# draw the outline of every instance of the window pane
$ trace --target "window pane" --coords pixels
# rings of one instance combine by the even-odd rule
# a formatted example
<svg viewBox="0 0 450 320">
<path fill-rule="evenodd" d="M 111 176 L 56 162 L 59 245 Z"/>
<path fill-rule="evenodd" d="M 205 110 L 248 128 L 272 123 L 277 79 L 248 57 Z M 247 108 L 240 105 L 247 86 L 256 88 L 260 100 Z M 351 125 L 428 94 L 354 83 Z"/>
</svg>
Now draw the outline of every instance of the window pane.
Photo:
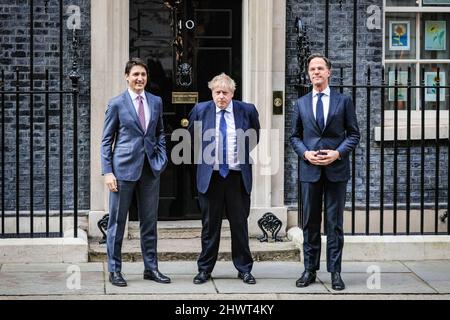
<svg viewBox="0 0 450 320">
<path fill-rule="evenodd" d="M 416 80 L 416 75 L 415 64 L 387 64 L 385 70 L 385 83 L 391 87 L 385 90 L 385 99 L 386 103 L 385 108 L 387 110 L 394 110 L 395 106 L 395 94 L 396 92 L 394 87 L 396 78 L 395 73 L 396 68 L 397 70 L 397 85 L 402 86 L 406 86 L 408 78 L 408 67 L 411 67 L 411 84 L 415 86 Z M 397 88 L 397 106 L 398 110 L 407 110 L 407 102 L 408 98 L 407 93 L 407 88 Z M 416 90 L 411 88 L 411 110 L 416 110 Z"/>
<path fill-rule="evenodd" d="M 421 21 L 421 31 L 423 35 L 421 46 L 421 59 L 450 59 L 450 54 L 449 46 L 450 42 L 450 35 L 449 31 L 450 23 L 450 14 L 446 13 L 423 13 Z"/>
<path fill-rule="evenodd" d="M 418 1 L 412 0 L 387 0 L 386 2 L 386 6 L 416 6 L 418 5 Z"/>
<path fill-rule="evenodd" d="M 385 28 L 386 32 L 385 42 L 386 46 L 386 59 L 416 59 L 416 13 L 390 13 L 386 15 L 386 24 Z"/>
<path fill-rule="evenodd" d="M 439 77 L 440 85 L 443 86 L 448 85 L 449 77 L 448 79 L 450 69 L 449 64 L 422 64 L 420 67 L 422 72 L 423 67 L 425 72 L 424 74 L 425 84 L 427 86 L 435 86 L 437 78 L 437 68 L 440 67 L 439 73 Z M 436 110 L 437 92 L 436 88 L 425 88 L 425 110 Z M 440 103 L 440 110 L 448 110 L 449 106 L 449 89 L 445 88 L 440 88 L 440 95 L 439 99 Z"/>
<path fill-rule="evenodd" d="M 438 5 L 442 6 L 446 6 L 450 5 L 450 0 L 423 0 L 423 5 L 426 6 Z"/>
</svg>

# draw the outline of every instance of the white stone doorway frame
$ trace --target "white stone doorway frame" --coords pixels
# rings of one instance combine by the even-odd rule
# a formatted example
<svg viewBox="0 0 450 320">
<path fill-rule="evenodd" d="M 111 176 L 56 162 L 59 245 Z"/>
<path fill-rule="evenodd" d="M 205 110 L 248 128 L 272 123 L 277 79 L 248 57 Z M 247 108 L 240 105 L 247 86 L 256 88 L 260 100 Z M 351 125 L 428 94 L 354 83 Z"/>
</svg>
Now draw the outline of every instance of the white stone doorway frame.
<svg viewBox="0 0 450 320">
<path fill-rule="evenodd" d="M 266 154 L 271 161 L 269 165 L 264 167 L 258 163 L 254 166 L 254 175 L 251 213 L 249 219 L 249 227 L 250 235 L 260 234 L 256 221 L 266 212 L 272 212 L 282 220 L 285 227 L 287 223 L 287 209 L 284 205 L 284 115 L 272 115 L 272 91 L 285 91 L 285 68 L 286 0 L 243 0 L 243 84 L 243 100 L 256 104 L 260 117 L 261 127 L 266 130 L 267 138 L 262 137 L 259 154 Z M 101 236 L 96 223 L 108 210 L 108 192 L 104 185 L 101 174 L 100 145 L 105 108 L 109 99 L 126 89 L 126 83 L 124 79 L 124 66 L 129 57 L 129 0 L 91 0 L 91 148 L 90 152 L 91 176 L 91 185 L 89 227 L 89 236 Z M 269 167 L 275 174 L 267 175 L 259 174 Z M 278 137 L 269 131 L 278 129 Z M 281 230 L 280 235 L 284 235 L 286 230 Z"/>
</svg>

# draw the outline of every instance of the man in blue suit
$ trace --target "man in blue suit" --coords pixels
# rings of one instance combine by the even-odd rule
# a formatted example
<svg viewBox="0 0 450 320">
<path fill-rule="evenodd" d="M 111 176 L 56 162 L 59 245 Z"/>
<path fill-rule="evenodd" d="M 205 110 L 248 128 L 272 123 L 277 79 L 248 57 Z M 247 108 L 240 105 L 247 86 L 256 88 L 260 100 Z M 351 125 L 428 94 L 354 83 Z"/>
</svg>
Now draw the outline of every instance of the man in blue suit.
<svg viewBox="0 0 450 320">
<path fill-rule="evenodd" d="M 102 173 L 105 177 L 105 182 L 110 191 L 109 206 L 109 220 L 107 234 L 107 247 L 109 279 L 114 286 L 126 286 L 127 283 L 121 272 L 121 249 L 128 212 L 133 195 L 136 193 L 140 224 L 141 246 L 145 269 L 143 277 L 148 280 L 153 280 L 160 283 L 169 283 L 171 279 L 159 272 L 157 261 L 157 218 L 159 195 L 160 175 L 167 165 L 164 130 L 162 117 L 163 109 L 161 98 L 153 95 L 145 91 L 149 69 L 141 59 L 135 58 L 126 63 L 125 76 L 128 86 L 128 90 L 110 101 L 106 111 L 101 147 Z"/>
<path fill-rule="evenodd" d="M 300 158 L 299 178 L 301 183 L 303 208 L 304 212 L 303 229 L 304 241 L 303 245 L 305 270 L 296 283 L 296 287 L 306 287 L 316 281 L 316 271 L 320 268 L 322 203 L 324 197 L 325 202 L 327 225 L 327 271 L 331 273 L 332 289 L 337 290 L 343 290 L 345 286 L 340 274 L 344 240 L 343 227 L 343 212 L 345 205 L 346 187 L 350 174 L 349 154 L 353 151 L 359 142 L 360 135 L 354 106 L 350 98 L 329 89 L 329 78 L 331 74 L 331 63 L 324 55 L 314 54 L 308 58 L 308 73 L 313 86 L 313 91 L 297 100 L 294 110 L 293 123 L 293 132 L 290 138 L 291 145 Z"/>
<path fill-rule="evenodd" d="M 252 167 L 249 153 L 258 143 L 260 126 L 258 118 L 258 113 L 254 105 L 234 100 L 235 82 L 227 75 L 222 73 L 211 80 L 208 85 L 212 92 L 213 100 L 196 104 L 190 113 L 189 128 L 196 153 L 197 175 L 196 179 L 200 206 L 202 214 L 202 250 L 197 262 L 199 273 L 194 277 L 193 282 L 198 285 L 209 280 L 217 259 L 218 254 L 222 221 L 222 216 L 224 209 L 230 224 L 232 247 L 232 258 L 234 265 L 238 271 L 238 277 L 248 284 L 255 284 L 256 280 L 251 273 L 253 261 L 249 246 L 248 229 L 248 218 L 250 210 L 250 196 L 252 185 Z"/>
</svg>

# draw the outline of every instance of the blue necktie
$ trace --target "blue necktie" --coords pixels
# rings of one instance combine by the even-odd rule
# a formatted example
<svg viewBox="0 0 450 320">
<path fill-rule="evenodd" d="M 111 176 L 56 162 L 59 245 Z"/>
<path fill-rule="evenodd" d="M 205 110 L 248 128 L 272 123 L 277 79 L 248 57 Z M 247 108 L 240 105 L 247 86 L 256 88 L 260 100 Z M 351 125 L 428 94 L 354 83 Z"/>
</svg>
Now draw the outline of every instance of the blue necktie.
<svg viewBox="0 0 450 320">
<path fill-rule="evenodd" d="M 318 98 L 316 106 L 316 121 L 321 131 L 323 131 L 325 126 L 324 113 L 323 107 L 323 103 L 321 99 L 324 94 L 325 93 L 318 93 Z"/>
<path fill-rule="evenodd" d="M 219 128 L 220 134 L 219 141 L 222 148 L 222 159 L 219 159 L 219 174 L 224 178 L 228 175 L 229 171 L 229 167 L 226 160 L 227 158 L 227 124 L 225 118 L 225 110 L 221 110 L 221 116 Z"/>
</svg>

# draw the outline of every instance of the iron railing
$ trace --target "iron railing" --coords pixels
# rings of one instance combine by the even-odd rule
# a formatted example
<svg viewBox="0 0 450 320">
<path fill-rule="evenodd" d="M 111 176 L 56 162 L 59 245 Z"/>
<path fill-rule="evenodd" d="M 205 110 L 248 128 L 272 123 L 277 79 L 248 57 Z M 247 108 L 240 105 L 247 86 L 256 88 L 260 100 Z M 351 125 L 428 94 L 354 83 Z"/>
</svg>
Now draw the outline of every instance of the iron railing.
<svg viewBox="0 0 450 320">
<path fill-rule="evenodd" d="M 26 66 L 8 67 L 9 73 L 1 70 L 0 94 L 1 136 L 1 191 L 1 229 L 0 238 L 21 237 L 46 237 L 63 236 L 63 232 L 64 204 L 64 182 L 69 176 L 73 176 L 73 208 L 69 208 L 73 216 L 74 237 L 78 236 L 78 133 L 78 99 L 79 95 L 78 50 L 78 41 L 74 26 L 72 39 L 73 59 L 72 69 L 69 74 L 72 89 L 64 89 L 64 6 L 63 0 L 58 0 L 59 8 L 59 74 L 50 74 L 47 68 L 44 72 L 39 74 L 35 72 L 34 37 L 35 37 L 34 0 L 29 0 L 29 72 L 21 72 Z M 57 187 L 59 191 L 59 230 L 51 230 L 50 221 L 50 192 L 52 185 L 50 177 L 59 176 Z M 64 149 L 68 147 L 64 143 L 64 136 L 71 131 L 73 139 L 73 169 L 68 171 L 64 172 Z M 35 145 L 36 126 L 42 124 L 42 116 L 45 148 L 43 160 L 37 158 L 36 149 L 42 147 Z M 36 233 L 35 226 L 35 220 L 36 216 L 45 217 L 45 228 Z M 35 189 L 36 172 L 43 172 L 44 180 L 43 189 Z M 6 131 L 12 128 L 15 132 L 15 143 L 11 144 L 6 138 Z M 22 232 L 21 219 L 29 217 L 29 232 Z M 71 107 L 72 117 L 72 124 L 64 119 L 66 109 Z M 14 199 L 6 199 L 6 191 L 10 188 L 16 189 Z M 44 205 L 37 208 L 35 202 L 36 197 L 44 197 Z M 15 219 L 15 228 L 7 228 L 6 223 L 8 218 Z M 57 150 L 58 156 L 57 161 L 51 160 L 50 150 Z M 7 210 L 6 201 L 14 201 L 14 210 Z M 28 144 L 20 143 L 20 137 L 28 134 Z M 58 88 L 50 88 L 51 80 L 58 81 Z M 29 170 L 28 183 L 24 185 L 25 170 Z M 43 80 L 44 85 L 39 89 L 34 83 Z M 29 151 L 28 157 L 23 156 L 22 148 Z M 59 106 L 58 110 L 49 108 L 52 103 Z M 14 159 L 14 163 L 7 162 L 6 155 Z M 43 102 L 43 111 L 35 109 Z M 5 179 L 8 172 L 14 179 Z M 23 195 L 24 191 L 28 191 L 28 200 Z M 45 13 L 49 2 L 45 1 Z M 49 136 L 56 131 L 59 133 L 55 136 Z"/>
</svg>

